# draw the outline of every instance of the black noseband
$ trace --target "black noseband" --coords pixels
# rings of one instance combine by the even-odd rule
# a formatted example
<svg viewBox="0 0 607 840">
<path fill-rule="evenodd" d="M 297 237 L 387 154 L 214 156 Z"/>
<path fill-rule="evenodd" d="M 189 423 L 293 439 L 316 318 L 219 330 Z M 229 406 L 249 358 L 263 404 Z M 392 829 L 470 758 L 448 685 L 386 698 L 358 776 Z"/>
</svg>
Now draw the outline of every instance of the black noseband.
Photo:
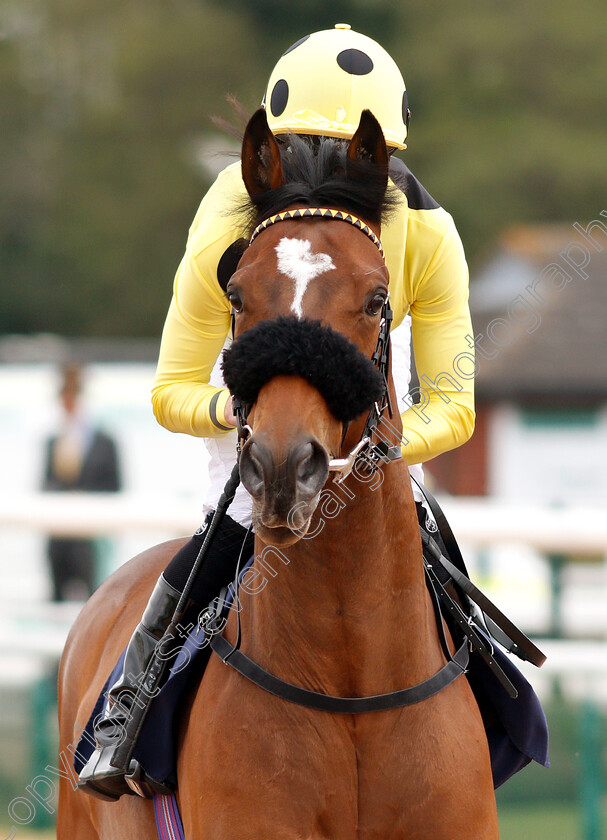
<svg viewBox="0 0 607 840">
<path fill-rule="evenodd" d="M 385 386 L 382 375 L 370 359 L 366 358 L 353 343 L 339 333 L 317 321 L 288 316 L 260 322 L 240 336 L 223 355 L 222 368 L 226 384 L 232 394 L 245 404 L 254 404 L 261 388 L 274 377 L 280 375 L 294 375 L 302 377 L 321 393 L 334 417 L 342 423 L 347 423 L 369 410 L 382 396 Z"/>
</svg>

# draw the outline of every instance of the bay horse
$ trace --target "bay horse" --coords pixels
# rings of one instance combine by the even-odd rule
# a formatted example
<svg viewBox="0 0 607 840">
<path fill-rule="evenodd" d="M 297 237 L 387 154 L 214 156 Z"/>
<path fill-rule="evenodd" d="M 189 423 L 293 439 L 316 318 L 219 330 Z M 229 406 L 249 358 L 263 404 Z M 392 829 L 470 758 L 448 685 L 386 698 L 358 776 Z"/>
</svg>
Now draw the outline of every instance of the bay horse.
<svg viewBox="0 0 607 840">
<path fill-rule="evenodd" d="M 418 522 L 406 462 L 398 458 L 361 462 L 355 457 L 365 436 L 375 441 L 384 411 L 396 399 L 388 362 L 384 367 L 388 391 L 362 410 L 355 394 L 360 376 L 351 374 L 343 356 L 327 359 L 323 335 L 335 338 L 339 353 L 345 344 L 366 362 L 375 356 L 388 305 L 389 279 L 380 244 L 382 211 L 390 201 L 387 191 L 388 155 L 381 128 L 370 112 L 364 112 L 353 140 L 308 144 L 309 163 L 289 162 L 304 141 L 292 138 L 278 145 L 261 110 L 250 121 L 243 138 L 242 169 L 258 227 L 226 289 L 234 316 L 234 335 L 245 367 L 275 343 L 276 357 L 241 408 L 241 477 L 253 499 L 256 556 L 238 595 L 240 628 L 232 611 L 222 636 L 268 673 L 301 689 L 343 699 L 383 696 L 430 681 L 446 667 L 447 658 L 425 578 Z M 302 840 L 496 840 L 498 828 L 488 745 L 480 712 L 467 680 L 459 677 L 418 703 L 357 714 L 311 708 L 268 693 L 212 655 L 199 686 L 192 690 L 179 726 L 178 799 L 187 840 Z M 92 597 L 70 632 L 60 670 L 60 742 L 66 755 L 140 615 L 156 579 L 181 543 L 175 540 L 144 553 L 121 568 Z M 151 802 L 132 795 L 107 803 L 76 791 L 67 771 L 61 779 L 58 840 L 116 840 L 156 836 Z M 324 202 L 309 213 L 310 197 L 290 182 L 316 166 L 329 166 L 333 194 L 315 174 Z M 382 432 L 390 449 L 398 446 L 402 428 L 396 410 Z M 258 368 L 241 375 L 235 358 L 224 370 L 243 391 Z M 289 338 L 307 343 L 304 365 L 284 359 L 299 355 Z M 258 329 L 267 342 L 243 344 Z"/>
</svg>

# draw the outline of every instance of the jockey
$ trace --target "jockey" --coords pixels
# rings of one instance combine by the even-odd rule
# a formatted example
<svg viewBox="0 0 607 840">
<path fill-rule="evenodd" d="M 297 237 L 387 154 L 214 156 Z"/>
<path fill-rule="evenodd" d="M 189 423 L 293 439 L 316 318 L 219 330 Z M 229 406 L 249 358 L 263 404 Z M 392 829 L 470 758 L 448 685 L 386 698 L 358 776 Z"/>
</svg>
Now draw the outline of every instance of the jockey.
<svg viewBox="0 0 607 840">
<path fill-rule="evenodd" d="M 211 491 L 206 504 L 206 522 L 178 552 L 159 579 L 127 649 L 122 673 L 110 689 L 107 709 L 94 730 L 98 746 L 80 775 L 80 786 L 93 795 L 114 800 L 129 790 L 124 779 L 128 768 L 113 765 L 117 731 L 121 730 L 136 688 L 135 675 L 142 674 L 169 623 L 202 544 L 211 515 L 236 459 L 236 423 L 231 396 L 222 381 L 218 361 L 230 330 L 230 306 L 224 291 L 242 252 L 243 232 L 234 209 L 246 196 L 239 163 L 226 167 L 205 196 L 190 229 L 185 254 L 176 274 L 173 296 L 164 328 L 152 400 L 156 419 L 171 431 L 205 438 L 210 454 Z M 402 412 L 403 454 L 413 474 L 428 460 L 469 440 L 474 426 L 472 331 L 468 306 L 468 272 L 462 245 L 451 216 L 435 202 L 400 159 L 391 157 L 390 179 L 403 195 L 401 203 L 380 234 L 390 275 L 390 294 L 394 315 L 393 332 L 393 373 Z M 396 63 L 378 43 L 340 23 L 334 29 L 313 33 L 293 44 L 279 60 L 270 77 L 263 103 L 271 130 L 278 136 L 291 133 L 351 139 L 358 125 L 363 108 L 369 108 L 381 124 L 389 150 L 405 149 L 410 115 L 404 81 Z M 190 596 L 198 615 L 233 578 L 240 553 L 247 558 L 253 553 L 250 497 L 241 484 L 206 557 Z M 412 334 L 421 400 L 414 405 L 408 395 L 410 374 L 409 339 Z"/>
</svg>

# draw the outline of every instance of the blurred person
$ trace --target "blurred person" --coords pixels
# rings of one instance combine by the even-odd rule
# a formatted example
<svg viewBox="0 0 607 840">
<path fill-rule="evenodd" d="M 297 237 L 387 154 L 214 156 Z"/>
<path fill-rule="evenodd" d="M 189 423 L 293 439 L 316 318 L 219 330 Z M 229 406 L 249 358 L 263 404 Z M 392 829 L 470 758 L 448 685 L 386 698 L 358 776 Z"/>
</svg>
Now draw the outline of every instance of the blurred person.
<svg viewBox="0 0 607 840">
<path fill-rule="evenodd" d="M 63 409 L 63 417 L 58 432 L 45 443 L 43 490 L 55 492 L 118 492 L 121 488 L 120 470 L 116 444 L 107 434 L 94 427 L 84 412 L 82 404 L 82 370 L 78 365 L 71 363 L 63 366 L 61 387 L 58 395 Z M 94 539 L 54 537 L 48 540 L 47 551 L 53 589 L 52 601 L 86 600 L 96 588 L 98 545 Z"/>
<path fill-rule="evenodd" d="M 218 361 L 230 330 L 231 305 L 224 292 L 243 252 L 243 225 L 234 209 L 246 196 L 239 162 L 224 169 L 203 199 L 189 232 L 186 250 L 175 279 L 173 297 L 165 323 L 153 395 L 154 412 L 159 422 L 169 430 L 205 438 L 210 454 L 211 490 L 205 506 L 207 520 L 171 561 L 156 584 L 142 619 L 127 647 L 121 674 L 110 687 L 105 711 L 94 727 L 97 746 L 80 775 L 80 786 L 93 795 L 114 800 L 130 790 L 124 777 L 129 768 L 113 765 L 115 748 L 122 739 L 139 677 L 154 666 L 154 649 L 169 623 L 202 544 L 215 507 L 236 460 L 236 422 L 231 397 L 222 380 Z M 422 412 L 409 407 L 402 415 L 407 464 L 421 478 L 420 464 L 469 440 L 474 427 L 473 377 L 454 382 L 447 374 L 458 354 L 472 355 L 465 336 L 472 334 L 468 304 L 468 270 L 462 245 L 451 216 L 435 201 L 401 160 L 391 157 L 390 184 L 401 192 L 398 208 L 381 230 L 390 277 L 391 304 L 394 310 L 394 353 L 393 377 L 400 400 L 408 393 L 410 377 L 410 338 L 412 333 L 418 373 L 433 382 L 442 377 L 441 386 L 427 393 Z M 378 43 L 340 23 L 334 29 L 314 33 L 297 41 L 281 57 L 271 74 L 263 102 L 270 128 L 287 154 L 288 136 L 294 132 L 316 149 L 328 137 L 346 146 L 357 129 L 363 109 L 370 109 L 381 125 L 390 153 L 406 147 L 410 114 L 404 80 L 395 62 Z M 209 550 L 190 595 L 197 612 L 205 608 L 233 578 L 239 556 L 249 558 L 253 552 L 250 497 L 241 484 Z M 417 491 L 420 522 L 430 523 Z"/>
</svg>

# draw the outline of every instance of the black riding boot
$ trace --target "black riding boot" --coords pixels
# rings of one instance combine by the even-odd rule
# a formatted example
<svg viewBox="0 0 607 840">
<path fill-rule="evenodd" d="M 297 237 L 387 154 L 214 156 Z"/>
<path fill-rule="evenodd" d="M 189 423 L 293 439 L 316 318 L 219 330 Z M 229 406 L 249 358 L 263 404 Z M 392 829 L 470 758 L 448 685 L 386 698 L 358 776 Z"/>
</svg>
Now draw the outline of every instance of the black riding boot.
<svg viewBox="0 0 607 840">
<path fill-rule="evenodd" d="M 126 768 L 116 761 L 115 755 L 125 736 L 125 726 L 131 711 L 135 695 L 158 642 L 162 637 L 172 618 L 181 593 L 166 581 L 162 574 L 153 591 L 140 623 L 135 630 L 126 649 L 122 674 L 114 685 L 109 689 L 105 715 L 95 724 L 94 733 L 98 745 L 80 774 L 78 786 L 94 796 L 108 800 L 117 800 L 124 793 L 132 792 L 125 782 Z M 143 693 L 147 703 L 152 699 Z"/>
<path fill-rule="evenodd" d="M 214 514 L 210 512 L 204 524 L 173 558 L 158 581 L 142 618 L 127 647 L 122 677 L 110 688 L 106 714 L 93 729 L 98 746 L 80 773 L 79 786 L 88 793 L 102 799 L 116 800 L 125 793 L 139 793 L 148 795 L 150 781 L 140 780 L 136 771 L 129 787 L 124 774 L 131 773 L 131 769 L 121 757 L 128 753 L 125 726 L 128 719 L 144 716 L 152 697 L 141 691 L 137 703 L 146 703 L 146 709 L 142 711 L 140 705 L 130 714 L 135 694 L 143 675 L 150 665 L 156 644 L 162 637 L 169 624 L 205 538 L 206 532 Z M 221 590 L 233 580 L 239 558 L 248 559 L 253 551 L 254 535 L 225 514 L 208 548 L 203 564 L 190 592 L 190 601 L 195 613 L 208 606 Z M 166 660 L 170 651 L 162 650 L 162 659 Z M 158 791 L 162 786 L 154 781 L 154 789 Z M 185 615 L 183 624 L 189 623 Z"/>
</svg>

